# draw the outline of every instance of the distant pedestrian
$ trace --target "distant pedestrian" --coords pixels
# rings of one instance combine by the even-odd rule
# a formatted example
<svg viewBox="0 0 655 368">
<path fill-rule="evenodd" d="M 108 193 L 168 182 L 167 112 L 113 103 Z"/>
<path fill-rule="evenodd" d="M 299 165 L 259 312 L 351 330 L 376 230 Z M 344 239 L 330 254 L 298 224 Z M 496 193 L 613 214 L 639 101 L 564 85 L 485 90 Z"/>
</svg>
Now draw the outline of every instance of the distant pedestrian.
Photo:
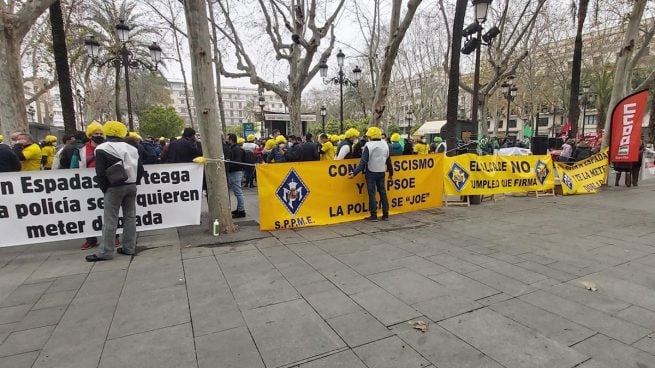
<svg viewBox="0 0 655 368">
<path fill-rule="evenodd" d="M 195 130 L 191 128 L 185 128 L 182 135 L 181 139 L 176 140 L 171 142 L 166 154 L 166 163 L 191 163 L 197 157 L 202 156 L 202 152 L 197 143 Z"/>
<path fill-rule="evenodd" d="M 438 136 L 433 138 L 433 142 L 430 146 L 430 152 L 433 153 L 445 153 L 447 150 L 446 142 L 444 142 L 442 138 Z"/>
<path fill-rule="evenodd" d="M 321 145 L 320 150 L 320 161 L 330 161 L 334 160 L 334 147 L 327 134 L 322 133 L 319 137 Z"/>
<path fill-rule="evenodd" d="M 418 140 L 414 146 L 413 151 L 413 153 L 418 154 L 428 154 L 429 152 L 429 147 L 426 143 L 423 136 L 421 136 Z"/>
<path fill-rule="evenodd" d="M 403 154 L 404 155 L 413 155 L 414 153 L 414 145 L 412 140 L 408 138 L 404 141 Z"/>
<path fill-rule="evenodd" d="M 250 164 L 245 166 L 244 165 L 245 187 L 253 188 L 255 187 L 254 183 L 256 174 L 255 167 L 250 165 L 256 164 L 258 160 L 257 156 L 256 151 L 258 147 L 255 142 L 256 138 L 253 134 L 246 136 L 246 143 L 244 143 L 242 147 L 244 152 L 244 158 L 243 162 Z"/>
<path fill-rule="evenodd" d="M 7 145 L 0 143 L 0 172 L 19 172 L 21 169 L 21 164 L 18 157 L 12 149 Z"/>
<path fill-rule="evenodd" d="M 390 155 L 393 156 L 398 156 L 403 154 L 403 147 L 401 143 L 400 142 L 401 138 L 399 134 L 397 133 L 393 133 L 390 138 L 391 142 L 390 147 Z"/>
<path fill-rule="evenodd" d="M 113 259 L 114 250 L 114 241 L 118 224 L 120 210 L 122 210 L 123 240 L 122 247 L 116 249 L 117 253 L 127 255 L 136 255 L 136 202 L 137 186 L 143 174 L 143 167 L 139 162 L 139 155 L 136 148 L 123 141 L 127 134 L 127 128 L 123 123 L 116 121 L 107 121 L 102 129 L 108 140 L 96 147 L 96 181 L 104 194 L 103 235 L 102 242 L 96 253 L 86 256 L 88 263 Z M 113 173 L 121 170 L 125 177 L 118 179 Z"/>
<path fill-rule="evenodd" d="M 242 190 L 243 170 L 243 165 L 239 164 L 244 160 L 244 151 L 237 143 L 237 137 L 234 133 L 227 134 L 227 144 L 230 146 L 225 159 L 231 162 L 226 162 L 229 188 L 235 196 L 237 201 L 237 206 L 236 210 L 232 211 L 232 218 L 242 218 L 246 216 L 244 199 Z"/>
<path fill-rule="evenodd" d="M 43 147 L 42 145 L 41 149 L 42 159 L 41 165 L 44 170 L 51 170 L 52 168 L 56 152 L 55 153 L 55 148 L 57 140 L 57 137 L 53 135 L 47 135 L 44 139 Z"/>
<path fill-rule="evenodd" d="M 377 213 L 376 190 L 379 194 L 383 213 L 381 220 L 387 220 L 389 216 L 389 205 L 386 190 L 385 170 L 389 172 L 389 179 L 393 178 L 393 168 L 391 163 L 388 144 L 381 140 L 382 131 L 376 127 L 370 127 L 365 134 L 369 140 L 366 144 L 362 154 L 361 161 L 354 171 L 349 174 L 349 178 L 353 178 L 360 172 L 364 172 L 366 180 L 368 193 L 370 216 L 365 218 L 365 220 L 372 221 L 377 221 Z"/>
<path fill-rule="evenodd" d="M 12 147 L 21 164 L 21 171 L 37 171 L 41 169 L 41 165 L 42 155 L 40 146 L 34 142 L 31 134 L 23 132 L 19 132 L 11 134 Z"/>
<path fill-rule="evenodd" d="M 349 128 L 342 137 L 343 137 L 337 148 L 337 155 L 336 160 L 339 160 L 352 158 L 353 154 L 353 147 L 356 142 L 356 139 L 359 137 L 360 133 L 357 129 Z"/>
<path fill-rule="evenodd" d="M 306 139 L 304 143 L 297 144 L 298 146 L 294 151 L 297 153 L 298 161 L 317 161 L 320 159 L 319 150 L 318 144 L 313 140 L 313 135 L 310 133 L 306 134 Z"/>
</svg>

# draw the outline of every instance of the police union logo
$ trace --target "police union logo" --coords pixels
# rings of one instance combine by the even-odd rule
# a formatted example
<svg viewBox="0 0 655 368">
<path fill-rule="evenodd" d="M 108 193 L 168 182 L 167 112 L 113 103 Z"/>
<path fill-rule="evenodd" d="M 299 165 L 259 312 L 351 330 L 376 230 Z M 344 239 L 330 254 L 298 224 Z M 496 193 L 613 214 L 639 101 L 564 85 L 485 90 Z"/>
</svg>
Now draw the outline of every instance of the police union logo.
<svg viewBox="0 0 655 368">
<path fill-rule="evenodd" d="M 548 175 L 550 174 L 550 170 L 547 165 L 544 161 L 538 160 L 535 166 L 535 170 L 534 171 L 541 185 L 543 185 L 547 179 Z"/>
<path fill-rule="evenodd" d="M 294 169 L 291 169 L 280 186 L 278 188 L 276 192 L 277 197 L 285 206 L 292 215 L 295 215 L 309 194 L 309 190 L 297 173 L 296 173 Z"/>
<path fill-rule="evenodd" d="M 450 180 L 458 191 L 461 191 L 466 184 L 469 178 L 469 173 L 456 163 L 453 163 L 451 168 L 447 175 Z"/>
<path fill-rule="evenodd" d="M 573 180 L 570 176 L 565 173 L 562 173 L 562 177 L 561 181 L 569 190 L 573 190 Z"/>
</svg>

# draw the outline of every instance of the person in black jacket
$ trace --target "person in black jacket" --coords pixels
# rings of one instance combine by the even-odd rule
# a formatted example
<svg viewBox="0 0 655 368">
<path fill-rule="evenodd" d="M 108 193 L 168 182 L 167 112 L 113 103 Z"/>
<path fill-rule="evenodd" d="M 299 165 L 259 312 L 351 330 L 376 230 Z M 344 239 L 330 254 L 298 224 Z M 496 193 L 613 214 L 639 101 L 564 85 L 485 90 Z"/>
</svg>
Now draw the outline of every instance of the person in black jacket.
<svg viewBox="0 0 655 368">
<path fill-rule="evenodd" d="M 185 128 L 182 135 L 182 138 L 171 143 L 166 154 L 166 163 L 190 163 L 197 157 L 202 156 L 202 152 L 196 141 L 196 133 L 194 129 L 190 128 Z"/>
<path fill-rule="evenodd" d="M 95 151 L 96 161 L 96 175 L 95 179 L 104 194 L 103 239 L 96 253 L 86 256 L 86 260 L 90 262 L 109 260 L 113 258 L 114 248 L 114 240 L 118 223 L 120 209 L 123 213 L 123 247 L 115 249 L 119 254 L 132 255 L 136 254 L 136 202 L 137 186 L 143 174 L 144 170 L 139 158 L 138 149 L 122 140 L 127 134 L 127 127 L 119 121 L 109 121 L 102 127 L 107 141 L 97 146 Z M 109 175 L 110 169 L 115 164 L 121 165 L 127 176 L 126 180 L 119 182 L 112 182 Z"/>
<path fill-rule="evenodd" d="M 228 184 L 230 189 L 234 194 L 237 200 L 237 209 L 232 212 L 232 218 L 242 218 L 246 216 L 244 202 L 242 187 L 242 183 L 244 172 L 244 168 L 242 164 L 244 157 L 244 151 L 237 143 L 237 137 L 234 133 L 227 134 L 227 145 L 229 145 L 229 149 L 225 153 L 227 162 L 226 166 L 228 177 Z"/>
<path fill-rule="evenodd" d="M 297 149 L 294 145 L 294 151 L 297 155 L 298 159 L 297 161 L 318 161 L 320 158 L 319 152 L 319 148 L 317 143 L 313 141 L 313 135 L 309 132 L 306 136 L 306 141 L 303 143 L 296 143 Z"/>
<path fill-rule="evenodd" d="M 0 172 L 19 172 L 21 169 L 21 165 L 19 160 L 17 156 L 11 148 L 7 145 L 0 143 Z"/>
</svg>

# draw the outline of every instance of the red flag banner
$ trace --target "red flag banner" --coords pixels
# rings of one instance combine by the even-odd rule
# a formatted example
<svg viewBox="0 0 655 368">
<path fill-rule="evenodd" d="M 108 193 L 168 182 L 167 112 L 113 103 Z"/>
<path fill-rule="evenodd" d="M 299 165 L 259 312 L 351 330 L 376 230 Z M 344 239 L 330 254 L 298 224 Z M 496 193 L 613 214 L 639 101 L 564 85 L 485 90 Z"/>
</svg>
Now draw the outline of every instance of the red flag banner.
<svg viewBox="0 0 655 368">
<path fill-rule="evenodd" d="M 611 131 L 610 162 L 637 162 L 639 159 L 639 150 L 641 138 L 642 123 L 647 105 L 647 101 L 649 93 L 647 89 L 635 93 L 626 97 L 617 104 L 612 113 Z"/>
</svg>

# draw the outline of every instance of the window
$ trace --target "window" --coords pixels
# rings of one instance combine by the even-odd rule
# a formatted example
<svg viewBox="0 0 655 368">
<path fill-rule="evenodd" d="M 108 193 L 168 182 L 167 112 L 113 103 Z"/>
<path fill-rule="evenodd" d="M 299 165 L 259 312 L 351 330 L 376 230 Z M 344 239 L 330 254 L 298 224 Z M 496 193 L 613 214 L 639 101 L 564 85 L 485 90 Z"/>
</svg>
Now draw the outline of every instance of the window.
<svg viewBox="0 0 655 368">
<path fill-rule="evenodd" d="M 498 123 L 498 129 L 503 129 L 503 126 L 504 120 L 499 120 Z"/>
<path fill-rule="evenodd" d="M 596 115 L 586 115 L 584 118 L 584 124 L 585 126 L 596 125 Z"/>
<path fill-rule="evenodd" d="M 231 101 L 230 100 L 229 107 L 231 108 L 235 107 L 234 106 L 233 102 Z"/>
<path fill-rule="evenodd" d="M 549 119 L 547 118 L 541 118 L 540 116 L 537 123 L 539 127 L 547 127 L 549 123 Z"/>
<path fill-rule="evenodd" d="M 517 128 L 517 120 L 515 119 L 513 119 L 509 121 L 509 128 Z"/>
</svg>

